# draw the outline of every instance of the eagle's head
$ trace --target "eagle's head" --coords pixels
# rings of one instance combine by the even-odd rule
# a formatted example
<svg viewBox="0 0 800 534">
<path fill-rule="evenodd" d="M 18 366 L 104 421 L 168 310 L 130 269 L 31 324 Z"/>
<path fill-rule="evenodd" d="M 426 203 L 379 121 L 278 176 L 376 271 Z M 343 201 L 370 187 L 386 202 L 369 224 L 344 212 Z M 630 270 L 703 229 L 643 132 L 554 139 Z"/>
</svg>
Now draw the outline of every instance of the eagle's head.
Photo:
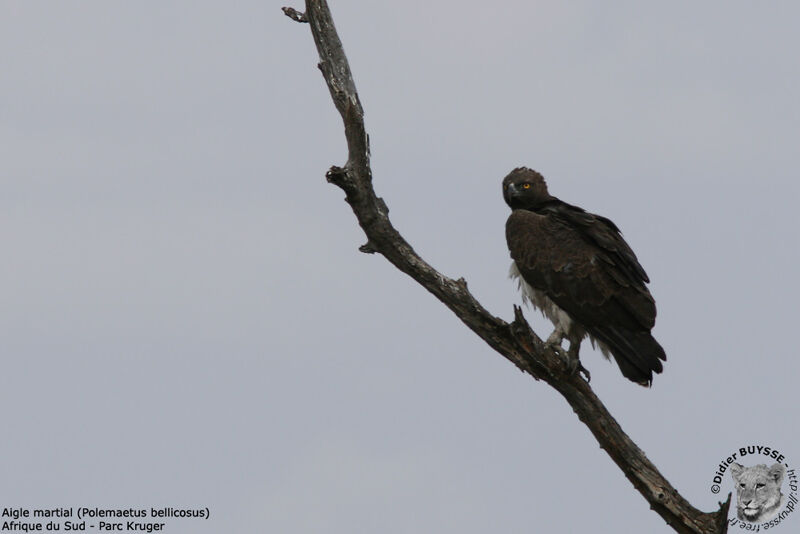
<svg viewBox="0 0 800 534">
<path fill-rule="evenodd" d="M 532 210 L 541 205 L 555 199 L 548 192 L 545 181 L 541 174 L 533 170 L 526 167 L 519 167 L 510 172 L 503 180 L 503 195 L 506 202 L 512 209 L 527 209 Z"/>
</svg>

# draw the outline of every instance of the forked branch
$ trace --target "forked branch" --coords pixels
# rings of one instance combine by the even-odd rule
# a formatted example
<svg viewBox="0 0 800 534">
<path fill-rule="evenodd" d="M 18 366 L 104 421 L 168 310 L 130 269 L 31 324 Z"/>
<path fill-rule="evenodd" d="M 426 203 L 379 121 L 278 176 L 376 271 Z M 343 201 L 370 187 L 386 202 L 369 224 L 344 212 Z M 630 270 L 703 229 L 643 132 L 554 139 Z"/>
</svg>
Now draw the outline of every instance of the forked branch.
<svg viewBox="0 0 800 534">
<path fill-rule="evenodd" d="M 651 506 L 676 532 L 696 534 L 720 534 L 726 532 L 730 494 L 718 511 L 706 513 L 695 508 L 677 492 L 625 433 L 587 383 L 577 374 L 568 372 L 563 362 L 531 329 L 518 306 L 514 310 L 515 319 L 510 324 L 492 315 L 471 295 L 464 279 L 454 280 L 441 274 L 421 258 L 391 224 L 386 203 L 373 191 L 368 137 L 363 120 L 363 111 L 343 48 L 325 0 L 306 0 L 306 12 L 301 13 L 291 8 L 283 8 L 286 15 L 298 22 L 308 22 L 320 57 L 319 66 L 336 107 L 343 119 L 348 148 L 348 159 L 343 167 L 332 166 L 326 175 L 328 181 L 341 188 L 367 238 L 367 243 L 360 247 L 361 252 L 381 254 L 396 267 L 419 283 L 451 310 L 472 330 L 497 352 L 537 380 L 544 380 L 562 395 L 612 459 Z"/>
</svg>

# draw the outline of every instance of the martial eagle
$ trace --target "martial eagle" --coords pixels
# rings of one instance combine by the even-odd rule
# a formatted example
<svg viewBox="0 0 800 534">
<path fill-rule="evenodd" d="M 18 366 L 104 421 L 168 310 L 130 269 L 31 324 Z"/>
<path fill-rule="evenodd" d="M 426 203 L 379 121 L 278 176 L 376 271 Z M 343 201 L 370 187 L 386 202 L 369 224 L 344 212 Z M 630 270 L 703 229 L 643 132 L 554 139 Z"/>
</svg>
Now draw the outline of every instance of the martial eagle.
<svg viewBox="0 0 800 534">
<path fill-rule="evenodd" d="M 611 353 L 625 377 L 641 385 L 650 386 L 654 373 L 663 371 L 661 360 L 667 361 L 665 352 L 650 332 L 655 323 L 656 309 L 654 300 L 646 286 L 649 278 L 615 224 L 607 218 L 590 213 L 550 195 L 542 174 L 522 166 L 508 174 L 503 181 L 503 196 L 512 211 L 506 223 L 506 237 L 512 260 L 510 276 L 518 279 L 524 300 L 528 300 L 554 323 L 555 329 L 546 342 L 566 359 L 569 369 L 585 371 L 578 358 L 580 343 L 586 335 L 599 347 L 607 359 Z M 570 342 L 566 354 L 560 349 L 564 338 Z"/>
</svg>

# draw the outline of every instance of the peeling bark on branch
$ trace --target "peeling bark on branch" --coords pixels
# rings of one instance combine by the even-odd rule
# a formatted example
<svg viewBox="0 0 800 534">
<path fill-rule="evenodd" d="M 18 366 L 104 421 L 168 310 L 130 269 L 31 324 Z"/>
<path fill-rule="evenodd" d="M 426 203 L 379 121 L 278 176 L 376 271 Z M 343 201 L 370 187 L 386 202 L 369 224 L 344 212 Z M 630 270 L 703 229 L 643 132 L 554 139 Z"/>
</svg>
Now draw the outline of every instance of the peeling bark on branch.
<svg viewBox="0 0 800 534">
<path fill-rule="evenodd" d="M 342 167 L 333 166 L 326 175 L 327 181 L 341 188 L 367 238 L 367 243 L 360 247 L 361 252 L 381 254 L 396 267 L 419 283 L 452 311 L 492 348 L 524 372 L 551 385 L 562 395 L 612 459 L 651 506 L 676 532 L 690 534 L 721 534 L 726 532 L 730 494 L 718 511 L 706 513 L 695 508 L 679 494 L 624 432 L 587 383 L 577 374 L 568 373 L 564 363 L 531 329 L 518 306 L 514 307 L 514 319 L 510 324 L 492 315 L 471 295 L 463 278 L 454 280 L 441 274 L 422 259 L 391 224 L 386 203 L 373 191 L 368 137 L 363 120 L 363 111 L 343 48 L 325 0 L 306 0 L 306 12 L 301 13 L 291 8 L 283 8 L 285 14 L 297 22 L 309 22 L 320 59 L 319 66 L 336 107 L 343 119 L 348 148 L 347 163 Z"/>
</svg>

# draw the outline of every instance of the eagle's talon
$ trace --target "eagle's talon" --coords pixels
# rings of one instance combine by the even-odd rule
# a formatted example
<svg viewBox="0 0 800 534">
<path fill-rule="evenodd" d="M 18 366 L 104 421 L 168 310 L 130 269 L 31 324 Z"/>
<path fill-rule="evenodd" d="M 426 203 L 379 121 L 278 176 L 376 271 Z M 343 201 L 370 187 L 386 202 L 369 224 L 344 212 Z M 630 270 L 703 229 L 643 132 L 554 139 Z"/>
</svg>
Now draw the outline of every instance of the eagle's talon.
<svg viewBox="0 0 800 534">
<path fill-rule="evenodd" d="M 546 346 L 552 350 L 554 354 L 562 360 L 565 366 L 565 371 L 568 376 L 572 376 L 578 374 L 583 376 L 588 384 L 591 379 L 591 374 L 581 363 L 576 350 L 573 350 L 571 346 L 569 350 L 564 350 L 559 343 L 553 342 L 547 342 Z"/>
<path fill-rule="evenodd" d="M 574 344 L 571 341 L 571 345 L 567 355 L 569 362 L 568 364 L 570 368 L 570 375 L 583 375 L 588 383 L 590 382 L 591 376 L 589 372 L 582 364 L 578 354 L 579 344 Z"/>
</svg>

